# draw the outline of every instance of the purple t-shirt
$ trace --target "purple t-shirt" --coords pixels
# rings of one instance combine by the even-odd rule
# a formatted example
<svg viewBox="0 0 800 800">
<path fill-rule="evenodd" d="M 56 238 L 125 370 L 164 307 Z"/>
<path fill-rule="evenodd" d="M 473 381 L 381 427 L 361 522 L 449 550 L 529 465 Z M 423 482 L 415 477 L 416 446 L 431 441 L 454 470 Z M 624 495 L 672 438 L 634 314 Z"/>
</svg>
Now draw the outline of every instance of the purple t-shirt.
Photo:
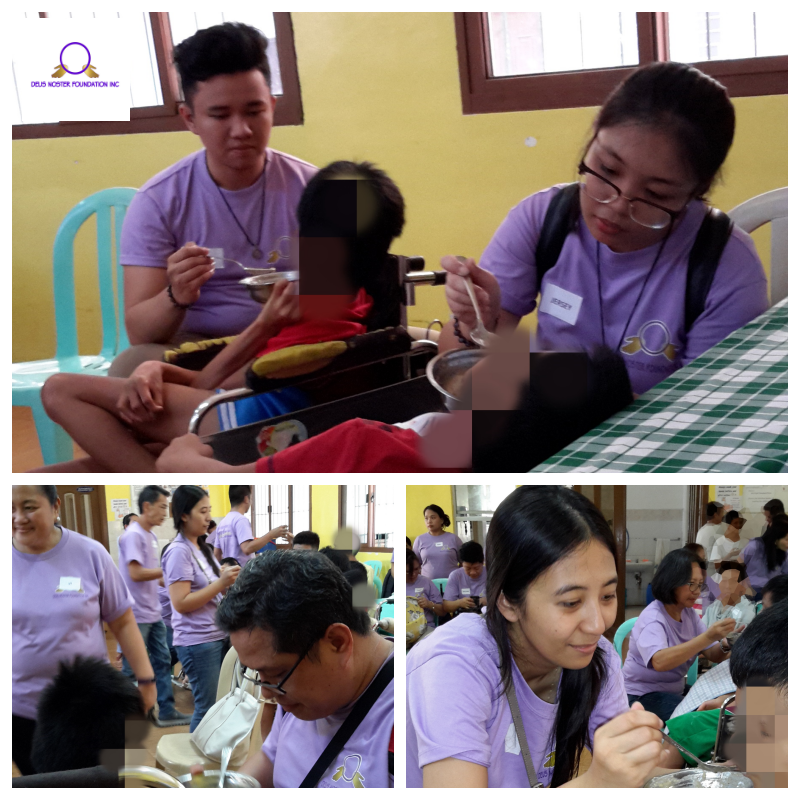
<svg viewBox="0 0 800 800">
<path fill-rule="evenodd" d="M 483 568 L 480 576 L 476 579 L 469 578 L 463 567 L 455 570 L 449 575 L 447 584 L 445 588 L 444 599 L 450 601 L 460 600 L 466 597 L 477 596 L 485 596 L 486 582 L 486 567 Z"/>
<path fill-rule="evenodd" d="M 318 788 L 393 788 L 394 780 L 388 769 L 389 748 L 394 724 L 394 680 L 385 689 L 317 784 Z M 337 731 L 352 708 L 351 704 L 327 717 L 310 721 L 301 720 L 284 710 L 279 706 L 270 732 L 262 747 L 264 753 L 274 765 L 273 784 L 275 788 L 298 788 L 309 771 Z"/>
<path fill-rule="evenodd" d="M 305 185 L 318 170 L 312 165 L 290 155 L 269 148 L 265 176 L 249 187 L 236 191 L 221 190 L 211 178 L 206 165 L 205 149 L 191 154 L 147 181 L 133 198 L 123 223 L 120 259 L 123 265 L 166 268 L 168 257 L 190 240 L 203 247 L 224 249 L 224 256 L 247 266 L 265 267 L 273 266 L 282 271 L 297 268 L 289 259 L 280 259 L 269 265 L 267 261 L 270 252 L 289 253 L 287 238 L 297 233 L 296 209 Z M 238 334 L 253 321 L 262 308 L 237 281 L 248 276 L 242 268 L 229 261 L 202 287 L 199 300 L 186 311 L 180 330 L 215 337 Z M 264 210 L 261 238 L 257 243 L 264 255 L 258 260 L 252 254 L 253 249 L 237 224 L 225 199 L 252 242 L 258 238 L 262 197 Z"/>
<path fill-rule="evenodd" d="M 167 627 L 172 628 L 172 615 L 173 611 L 168 589 L 159 585 L 158 588 L 158 595 L 161 611 L 161 619 Z"/>
<path fill-rule="evenodd" d="M 430 601 L 437 604 L 442 602 L 442 596 L 436 585 L 427 577 L 420 575 L 414 583 L 406 583 L 406 596 L 410 596 L 418 598 L 423 595 Z M 435 623 L 433 611 L 426 609 L 424 611 L 428 626 L 432 628 L 435 627 Z"/>
<path fill-rule="evenodd" d="M 136 521 L 130 523 L 127 529 L 119 538 L 119 557 L 120 573 L 134 601 L 133 610 L 137 623 L 142 624 L 156 622 L 161 619 L 161 611 L 158 596 L 158 580 L 136 582 L 131 577 L 128 564 L 136 560 L 144 569 L 155 569 L 159 567 L 159 559 L 158 540 L 155 533 L 147 531 Z"/>
<path fill-rule="evenodd" d="M 456 534 L 450 533 L 443 533 L 435 537 L 431 533 L 427 532 L 416 538 L 413 544 L 413 551 L 420 559 L 422 575 L 429 578 L 447 578 L 458 565 L 458 553 L 462 543 Z"/>
<path fill-rule="evenodd" d="M 232 510 L 219 522 L 214 532 L 215 536 L 214 547 L 221 550 L 223 558 L 234 557 L 242 567 L 250 560 L 255 557 L 255 553 L 249 555 L 242 552 L 240 545 L 245 542 L 254 539 L 251 525 L 248 519 L 238 511 Z"/>
<path fill-rule="evenodd" d="M 62 528 L 62 538 L 55 547 L 41 555 L 22 553 L 12 547 L 12 714 L 31 719 L 36 719 L 38 699 L 43 689 L 56 675 L 61 661 L 71 662 L 78 655 L 109 660 L 102 622 L 113 622 L 132 606 L 133 601 L 110 555 L 101 544 L 78 533 Z"/>
<path fill-rule="evenodd" d="M 746 567 L 748 579 L 753 589 L 760 592 L 771 578 L 781 574 L 788 575 L 788 551 L 782 565 L 778 566 L 771 570 L 767 568 L 763 539 L 759 537 L 749 542 L 742 552 L 741 557 Z"/>
<path fill-rule="evenodd" d="M 693 655 L 685 662 L 671 670 L 658 672 L 651 665 L 651 659 L 658 651 L 685 643 L 705 632 L 706 627 L 693 608 L 683 608 L 680 623 L 670 617 L 661 601 L 655 600 L 644 609 L 631 632 L 628 652 L 623 669 L 626 690 L 628 694 L 638 696 L 657 691 L 681 694 L 684 689 L 684 680 L 697 654 Z"/>
<path fill-rule="evenodd" d="M 203 589 L 218 578 L 202 553 L 179 534 L 164 554 L 162 561 L 165 583 L 167 587 L 176 582 L 183 581 L 191 581 L 190 593 Z M 187 646 L 215 641 L 224 639 L 226 634 L 217 627 L 215 621 L 215 611 L 223 595 L 219 594 L 196 611 L 181 615 L 173 606 L 172 614 L 173 642 L 174 646 Z"/>
<path fill-rule="evenodd" d="M 475 614 L 464 614 L 457 617 L 414 646 L 407 655 L 407 787 L 422 788 L 422 767 L 450 757 L 488 767 L 488 788 L 508 787 L 529 788 L 528 781 L 508 701 L 500 689 L 499 653 L 484 620 Z M 553 772 L 551 735 L 557 707 L 536 696 L 513 663 L 513 680 L 532 760 L 539 780 L 546 786 L 550 784 Z M 598 643 L 606 659 L 607 677 L 589 721 L 590 746 L 596 729 L 629 708 L 618 657 L 607 640 L 602 636 Z"/>
<path fill-rule="evenodd" d="M 641 394 L 768 309 L 766 277 L 750 236 L 735 227 L 722 255 L 702 313 L 687 336 L 684 323 L 685 293 L 688 257 L 707 208 L 703 202 L 693 201 L 670 235 L 648 280 L 648 276 L 661 243 L 634 252 L 616 253 L 594 239 L 581 216 L 577 229 L 567 236 L 557 263 L 545 274 L 537 324 L 537 349 L 586 349 L 602 344 L 605 330 L 605 344 L 623 355 L 634 392 Z M 534 310 L 539 289 L 535 266 L 535 249 L 549 203 L 560 187 L 556 186 L 525 198 L 509 212 L 480 258 L 480 266 L 496 275 L 502 292 L 501 307 L 520 318 Z M 602 288 L 602 327 L 598 283 Z"/>
</svg>

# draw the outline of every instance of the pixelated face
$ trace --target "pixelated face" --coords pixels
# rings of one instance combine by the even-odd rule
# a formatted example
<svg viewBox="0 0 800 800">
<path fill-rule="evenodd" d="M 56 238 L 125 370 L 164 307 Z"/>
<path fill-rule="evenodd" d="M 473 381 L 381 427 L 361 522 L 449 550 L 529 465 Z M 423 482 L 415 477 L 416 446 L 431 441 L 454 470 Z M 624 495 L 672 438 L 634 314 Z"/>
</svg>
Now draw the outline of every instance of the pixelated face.
<svg viewBox="0 0 800 800">
<path fill-rule="evenodd" d="M 480 562 L 476 562 L 472 563 L 468 562 L 462 562 L 462 565 L 465 572 L 470 578 L 474 580 L 479 578 L 483 572 L 484 568 L 484 564 Z"/>
<path fill-rule="evenodd" d="M 294 544 L 292 548 L 294 550 L 312 551 L 314 549 L 311 545 L 307 544 Z"/>
<path fill-rule="evenodd" d="M 56 500 L 56 505 L 52 506 L 39 486 L 12 486 L 12 500 L 13 522 L 12 535 L 24 544 L 33 543 L 43 537 L 49 537 L 57 519 L 60 507 L 60 501 Z"/>
<path fill-rule="evenodd" d="M 769 687 L 750 686 L 745 688 L 737 688 L 735 730 L 730 743 L 728 753 L 737 766 L 751 777 L 757 787 L 770 788 L 788 787 L 788 694 Z"/>
<path fill-rule="evenodd" d="M 734 605 L 739 602 L 745 591 L 744 585 L 739 581 L 740 575 L 739 570 L 730 569 L 722 573 L 720 583 L 720 599 L 724 605 Z"/>
<path fill-rule="evenodd" d="M 524 608 L 514 607 L 510 610 L 501 606 L 501 612 L 512 625 L 514 646 L 531 662 L 549 668 L 582 669 L 589 664 L 603 634 L 615 621 L 617 606 L 616 588 L 617 576 L 614 556 L 600 541 L 594 539 L 586 545 L 580 547 L 557 562 L 530 584 L 525 595 Z"/>
</svg>

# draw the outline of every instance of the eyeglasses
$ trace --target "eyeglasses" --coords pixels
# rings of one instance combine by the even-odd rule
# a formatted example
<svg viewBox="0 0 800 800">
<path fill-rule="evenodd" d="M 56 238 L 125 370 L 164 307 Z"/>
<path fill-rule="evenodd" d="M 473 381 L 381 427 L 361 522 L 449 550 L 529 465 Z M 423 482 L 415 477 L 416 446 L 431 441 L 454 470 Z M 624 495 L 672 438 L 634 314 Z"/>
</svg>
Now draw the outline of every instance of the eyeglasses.
<svg viewBox="0 0 800 800">
<path fill-rule="evenodd" d="M 267 689 L 273 692 L 285 695 L 286 693 L 282 687 L 288 680 L 299 665 L 307 656 L 310 649 L 309 647 L 300 657 L 294 665 L 280 681 L 278 684 L 274 684 L 249 677 L 246 673 L 247 667 L 240 665 L 240 673 L 243 680 L 250 681 L 254 686 Z"/>
<path fill-rule="evenodd" d="M 591 169 L 582 161 L 579 166 L 580 184 L 581 189 L 593 200 L 602 204 L 611 204 L 621 196 L 628 201 L 630 219 L 638 224 L 651 229 L 662 229 L 674 223 L 682 211 L 673 211 L 654 203 L 638 198 L 630 198 L 624 195 L 618 187 Z"/>
<path fill-rule="evenodd" d="M 697 583 L 692 582 L 685 584 L 687 586 L 693 591 L 701 592 L 707 589 L 708 587 L 706 583 Z"/>
</svg>

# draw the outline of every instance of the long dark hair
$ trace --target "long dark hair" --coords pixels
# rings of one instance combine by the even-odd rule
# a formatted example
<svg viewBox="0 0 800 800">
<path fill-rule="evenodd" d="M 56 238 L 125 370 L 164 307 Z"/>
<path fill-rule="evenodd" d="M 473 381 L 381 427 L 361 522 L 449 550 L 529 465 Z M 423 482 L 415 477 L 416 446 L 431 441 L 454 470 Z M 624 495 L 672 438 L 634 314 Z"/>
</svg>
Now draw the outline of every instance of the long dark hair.
<svg viewBox="0 0 800 800">
<path fill-rule="evenodd" d="M 194 508 L 204 497 L 208 497 L 207 492 L 195 485 L 181 485 L 175 490 L 172 501 L 172 514 L 175 527 L 179 533 L 183 533 L 183 523 L 182 516 L 191 514 Z M 217 577 L 221 574 L 215 560 L 212 547 L 204 540 L 202 543 L 198 537 L 198 546 Z"/>
<path fill-rule="evenodd" d="M 487 626 L 500 651 L 501 690 L 508 688 L 512 681 L 512 654 L 507 622 L 498 605 L 501 592 L 511 604 L 524 610 L 524 597 L 529 586 L 551 566 L 578 548 L 596 539 L 615 555 L 615 544 L 611 530 L 597 508 L 579 493 L 559 486 L 521 486 L 500 503 L 490 524 L 487 540 Z M 605 680 L 607 669 L 602 649 L 597 647 L 589 665 L 579 670 L 563 669 L 557 699 L 557 713 L 550 740 L 556 751 L 552 787 L 560 786 L 577 774 L 581 750 L 589 744 L 589 720 Z"/>
<path fill-rule="evenodd" d="M 788 519 L 782 515 L 774 517 L 771 524 L 761 538 L 768 571 L 771 571 L 778 567 L 782 566 L 786 558 L 786 552 L 780 549 L 776 546 L 776 542 L 788 535 Z"/>
</svg>

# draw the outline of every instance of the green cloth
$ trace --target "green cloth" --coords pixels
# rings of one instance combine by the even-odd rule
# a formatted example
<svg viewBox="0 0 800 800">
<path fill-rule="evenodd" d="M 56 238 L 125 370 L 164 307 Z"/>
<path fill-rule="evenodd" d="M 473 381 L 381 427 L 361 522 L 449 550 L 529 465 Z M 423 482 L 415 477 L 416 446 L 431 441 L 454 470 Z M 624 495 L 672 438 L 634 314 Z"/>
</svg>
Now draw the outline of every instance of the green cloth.
<svg viewBox="0 0 800 800">
<path fill-rule="evenodd" d="M 720 709 L 690 712 L 668 720 L 667 725 L 668 735 L 703 760 L 710 761 L 716 740 Z M 687 756 L 681 754 L 688 765 L 695 766 L 695 762 Z M 731 716 L 730 712 L 726 711 L 726 715 Z"/>
<path fill-rule="evenodd" d="M 534 472 L 763 472 L 788 472 L 788 298 L 784 300 L 651 389 L 623 411 L 615 415 L 530 471 Z"/>
</svg>

